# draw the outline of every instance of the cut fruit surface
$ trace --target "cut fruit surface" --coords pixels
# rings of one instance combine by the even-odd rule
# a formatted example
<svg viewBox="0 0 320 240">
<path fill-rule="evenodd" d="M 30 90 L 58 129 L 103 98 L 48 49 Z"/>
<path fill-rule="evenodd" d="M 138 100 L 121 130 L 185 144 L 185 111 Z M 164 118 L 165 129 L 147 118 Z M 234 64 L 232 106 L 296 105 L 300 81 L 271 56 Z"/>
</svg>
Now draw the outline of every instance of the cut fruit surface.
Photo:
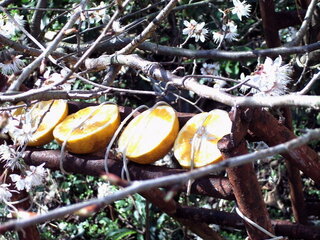
<svg viewBox="0 0 320 240">
<path fill-rule="evenodd" d="M 104 104 L 106 105 L 95 106 L 84 108 L 75 113 L 70 115 L 54 129 L 53 134 L 57 142 L 58 142 L 61 146 L 66 139 L 66 149 L 72 153 L 83 154 L 92 153 L 104 148 L 111 139 L 116 130 L 120 124 L 120 116 L 118 106 L 113 104 Z"/>
<path fill-rule="evenodd" d="M 223 158 L 217 146 L 217 142 L 224 136 L 231 132 L 232 123 L 227 112 L 216 108 L 208 113 L 206 112 L 198 114 L 189 119 L 180 131 L 174 145 L 174 155 L 182 167 L 191 168 L 193 158 L 193 166 L 196 168 L 220 161 Z"/>
<path fill-rule="evenodd" d="M 13 112 L 13 116 L 18 116 L 22 114 L 30 114 L 29 116 L 31 120 L 31 127 L 36 129 L 27 145 L 30 146 L 41 146 L 50 142 L 54 139 L 53 134 L 53 130 L 55 126 L 65 119 L 68 114 L 68 106 L 66 100 L 50 100 L 48 101 L 42 101 L 34 104 L 26 110 L 25 108 L 18 108 Z"/>
<path fill-rule="evenodd" d="M 132 161 L 143 164 L 147 164 L 152 163 L 166 155 L 172 147 L 179 130 L 179 122 L 175 111 L 171 106 L 165 105 L 160 105 L 145 111 L 133 119 L 124 130 L 119 139 L 118 146 L 120 152 L 125 153 L 126 157 Z"/>
</svg>

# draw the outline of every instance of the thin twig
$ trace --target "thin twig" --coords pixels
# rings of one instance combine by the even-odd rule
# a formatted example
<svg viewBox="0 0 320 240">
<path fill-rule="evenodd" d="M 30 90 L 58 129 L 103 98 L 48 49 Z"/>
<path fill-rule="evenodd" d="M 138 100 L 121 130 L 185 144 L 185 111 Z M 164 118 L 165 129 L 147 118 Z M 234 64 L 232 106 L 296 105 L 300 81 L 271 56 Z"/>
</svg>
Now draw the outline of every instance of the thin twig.
<svg viewBox="0 0 320 240">
<path fill-rule="evenodd" d="M 308 83 L 301 91 L 297 92 L 297 94 L 302 95 L 307 94 L 310 90 L 316 81 L 318 81 L 320 77 L 320 71 L 317 72 L 319 73 L 314 74 L 312 78 Z"/>
<path fill-rule="evenodd" d="M 116 53 L 119 54 L 128 54 L 132 53 L 135 48 L 136 48 L 150 36 L 156 29 L 159 24 L 170 12 L 173 9 L 177 2 L 177 0 L 171 0 L 166 6 L 163 10 L 161 10 L 157 16 L 152 21 L 142 32 L 141 34 L 137 36 L 125 47 Z"/>
<path fill-rule="evenodd" d="M 60 31 L 53 42 L 44 50 L 40 56 L 39 56 L 31 63 L 26 67 L 25 67 L 23 71 L 16 81 L 12 83 L 13 84 L 9 87 L 8 91 L 13 91 L 18 90 L 21 85 L 26 78 L 39 66 L 44 58 L 49 56 L 58 46 L 59 43 L 62 39 L 64 35 L 65 30 L 69 29 L 73 25 L 80 15 L 80 11 L 78 11 L 72 15 L 69 20 L 66 24 Z"/>
<path fill-rule="evenodd" d="M 309 5 L 303 22 L 302 22 L 301 26 L 296 35 L 295 39 L 285 45 L 288 47 L 290 47 L 298 45 L 302 40 L 302 39 L 305 35 L 308 29 L 309 25 L 311 21 L 312 15 L 317 4 L 318 0 L 312 0 Z"/>
</svg>

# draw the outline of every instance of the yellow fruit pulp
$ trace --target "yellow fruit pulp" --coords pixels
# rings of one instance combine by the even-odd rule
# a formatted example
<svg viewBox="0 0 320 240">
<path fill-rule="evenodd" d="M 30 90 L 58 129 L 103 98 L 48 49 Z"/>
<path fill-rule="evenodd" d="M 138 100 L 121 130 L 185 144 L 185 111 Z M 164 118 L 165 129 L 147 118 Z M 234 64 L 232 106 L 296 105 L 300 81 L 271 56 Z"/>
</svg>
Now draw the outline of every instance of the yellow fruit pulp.
<svg viewBox="0 0 320 240">
<path fill-rule="evenodd" d="M 179 122 L 175 110 L 171 107 L 167 105 L 162 105 L 145 111 L 136 117 L 130 122 L 121 135 L 118 142 L 119 150 L 126 155 L 126 157 L 132 161 L 143 164 L 147 164 L 152 163 L 166 155 L 172 147 L 179 130 Z"/>
<path fill-rule="evenodd" d="M 28 143 L 28 146 L 41 146 L 50 142 L 54 139 L 53 135 L 53 131 L 54 127 L 62 121 L 68 114 L 68 106 L 66 100 L 51 100 L 47 101 L 42 101 L 32 105 L 27 111 L 23 108 L 19 108 L 12 114 L 16 116 L 27 113 L 31 115 L 31 126 L 34 127 L 38 126 L 37 130 L 33 134 L 31 139 Z M 43 117 L 44 113 L 46 115 Z"/>
<path fill-rule="evenodd" d="M 53 136 L 61 146 L 66 139 L 67 141 L 66 149 L 72 153 L 83 154 L 92 153 L 104 148 L 111 139 L 116 130 L 120 124 L 120 116 L 118 106 L 111 104 L 104 104 L 106 105 L 94 106 L 85 108 L 75 113 L 70 115 L 54 129 Z"/>
<path fill-rule="evenodd" d="M 192 164 L 192 157 L 193 159 L 195 168 L 200 167 L 220 161 L 222 158 L 221 153 L 217 146 L 217 142 L 225 135 L 230 134 L 232 123 L 227 112 L 222 110 L 217 109 L 207 113 L 207 112 L 198 114 L 189 119 L 182 129 L 180 131 L 174 145 L 174 155 L 182 167 L 190 168 Z"/>
</svg>

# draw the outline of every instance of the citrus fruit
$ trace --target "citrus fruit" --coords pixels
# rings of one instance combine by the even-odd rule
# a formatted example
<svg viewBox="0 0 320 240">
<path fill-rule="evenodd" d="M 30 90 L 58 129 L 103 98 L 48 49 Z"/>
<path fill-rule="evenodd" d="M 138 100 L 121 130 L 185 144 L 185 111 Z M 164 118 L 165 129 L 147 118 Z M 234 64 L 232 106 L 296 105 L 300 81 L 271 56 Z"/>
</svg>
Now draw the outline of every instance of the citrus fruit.
<svg viewBox="0 0 320 240">
<path fill-rule="evenodd" d="M 31 122 L 31 127 L 36 129 L 27 145 L 30 146 L 41 146 L 50 142 L 54 139 L 53 136 L 53 131 L 54 127 L 58 124 L 67 116 L 68 112 L 68 103 L 64 100 L 51 100 L 47 101 L 42 101 L 34 104 L 30 106 L 27 111 L 25 108 L 18 108 L 13 112 L 13 116 L 18 116 L 24 114 L 29 114 Z"/>
<path fill-rule="evenodd" d="M 180 131 L 174 145 L 174 155 L 182 167 L 188 168 L 192 168 L 192 158 L 193 160 L 193 168 L 201 167 L 221 160 L 222 156 L 217 146 L 217 142 L 225 135 L 230 134 L 232 123 L 227 112 L 219 109 L 216 109 L 209 112 L 200 113 L 190 118 Z"/>
<path fill-rule="evenodd" d="M 166 155 L 172 147 L 179 130 L 179 122 L 175 111 L 171 106 L 165 105 L 160 105 L 147 110 L 143 112 L 132 120 L 123 131 L 118 141 L 118 147 L 121 152 L 126 155 L 127 158 L 132 161 L 143 164 L 147 164 L 152 163 Z"/>
<path fill-rule="evenodd" d="M 93 106 L 82 109 L 75 113 L 70 115 L 54 129 L 53 134 L 56 141 L 61 145 L 66 141 L 66 149 L 70 152 L 78 154 L 86 154 L 95 152 L 105 147 L 112 137 L 120 123 L 120 116 L 118 106 L 113 104 L 104 104 L 106 105 Z"/>
</svg>

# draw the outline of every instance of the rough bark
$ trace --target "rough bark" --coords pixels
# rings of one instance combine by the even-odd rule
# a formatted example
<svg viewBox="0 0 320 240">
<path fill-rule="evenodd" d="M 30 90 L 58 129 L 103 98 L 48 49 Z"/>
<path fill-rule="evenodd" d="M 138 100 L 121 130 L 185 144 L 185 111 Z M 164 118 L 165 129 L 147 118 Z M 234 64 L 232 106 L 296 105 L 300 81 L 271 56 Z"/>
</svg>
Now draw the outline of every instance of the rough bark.
<svg viewBox="0 0 320 240">
<path fill-rule="evenodd" d="M 185 206 L 181 206 L 177 208 L 176 215 L 181 218 L 192 219 L 197 222 L 204 222 L 208 224 L 216 224 L 222 227 L 231 227 L 237 229 L 245 229 L 244 222 L 237 214 L 214 210 L 212 209 L 208 209 Z M 302 239 L 309 240 L 320 239 L 320 226 L 304 226 L 306 225 L 292 223 L 288 221 L 282 220 L 272 220 L 271 223 L 275 230 L 275 235 L 287 237 L 291 239 Z"/>
<path fill-rule="evenodd" d="M 296 138 L 293 132 L 291 131 L 282 124 L 278 122 L 278 120 L 265 110 L 257 109 L 253 109 L 252 120 L 249 129 L 255 136 L 266 143 L 270 146 L 274 146 Z M 316 152 L 306 145 L 293 149 L 286 153 L 280 154 L 288 160 L 295 166 L 318 184 L 320 183 L 320 160 L 318 155 Z"/>
<path fill-rule="evenodd" d="M 201 178 L 194 181 L 191 190 L 192 193 L 197 194 L 211 196 L 230 200 L 234 198 L 231 186 L 227 178 L 215 176 L 210 176 L 205 178 Z M 94 176 L 99 176 L 105 173 L 104 170 L 104 163 L 101 156 L 84 156 L 78 155 L 78 156 L 67 154 L 64 164 L 65 171 Z M 142 165 L 131 163 L 128 166 L 130 173 L 131 180 L 140 180 L 157 178 L 163 176 L 185 172 L 187 170 L 181 169 L 175 169 L 157 166 Z M 29 148 L 26 152 L 24 159 L 28 165 L 39 165 L 45 162 L 45 167 L 55 170 L 59 170 L 60 151 L 56 150 L 49 150 L 33 149 Z M 122 161 L 118 160 L 109 159 L 109 171 L 121 177 Z M 184 191 L 186 190 L 186 186 L 180 186 L 179 190 Z"/>
<path fill-rule="evenodd" d="M 273 233 L 270 219 L 263 198 L 256 174 L 252 163 L 251 163 L 231 168 L 227 168 L 228 177 L 232 186 L 237 203 L 240 210 L 244 215 L 268 231 Z M 246 111 L 240 108 L 234 108 L 230 115 L 230 117 L 233 123 L 232 133 L 226 136 L 219 141 L 218 146 L 222 154 L 224 159 L 236 156 L 247 154 L 248 152 L 244 138 L 247 133 L 250 115 L 248 110 Z M 245 222 L 246 231 L 251 240 L 255 240 L 268 238 L 268 236 L 250 224 Z"/>
<path fill-rule="evenodd" d="M 288 180 L 289 184 L 290 192 L 290 197 L 293 214 L 295 218 L 296 222 L 303 224 L 307 224 L 306 206 L 304 198 L 303 187 L 302 181 L 299 169 L 293 165 L 290 161 L 286 160 L 286 164 Z M 285 119 L 284 124 L 289 130 L 293 131 L 292 118 L 292 113 L 290 108 L 288 107 L 281 109 L 283 110 L 283 114 Z"/>
<path fill-rule="evenodd" d="M 274 1 L 272 0 L 260 0 L 259 2 L 261 15 L 263 24 L 265 39 L 268 47 L 271 48 L 280 46 L 280 40 L 278 32 L 277 24 L 275 21 L 275 12 Z"/>
</svg>

